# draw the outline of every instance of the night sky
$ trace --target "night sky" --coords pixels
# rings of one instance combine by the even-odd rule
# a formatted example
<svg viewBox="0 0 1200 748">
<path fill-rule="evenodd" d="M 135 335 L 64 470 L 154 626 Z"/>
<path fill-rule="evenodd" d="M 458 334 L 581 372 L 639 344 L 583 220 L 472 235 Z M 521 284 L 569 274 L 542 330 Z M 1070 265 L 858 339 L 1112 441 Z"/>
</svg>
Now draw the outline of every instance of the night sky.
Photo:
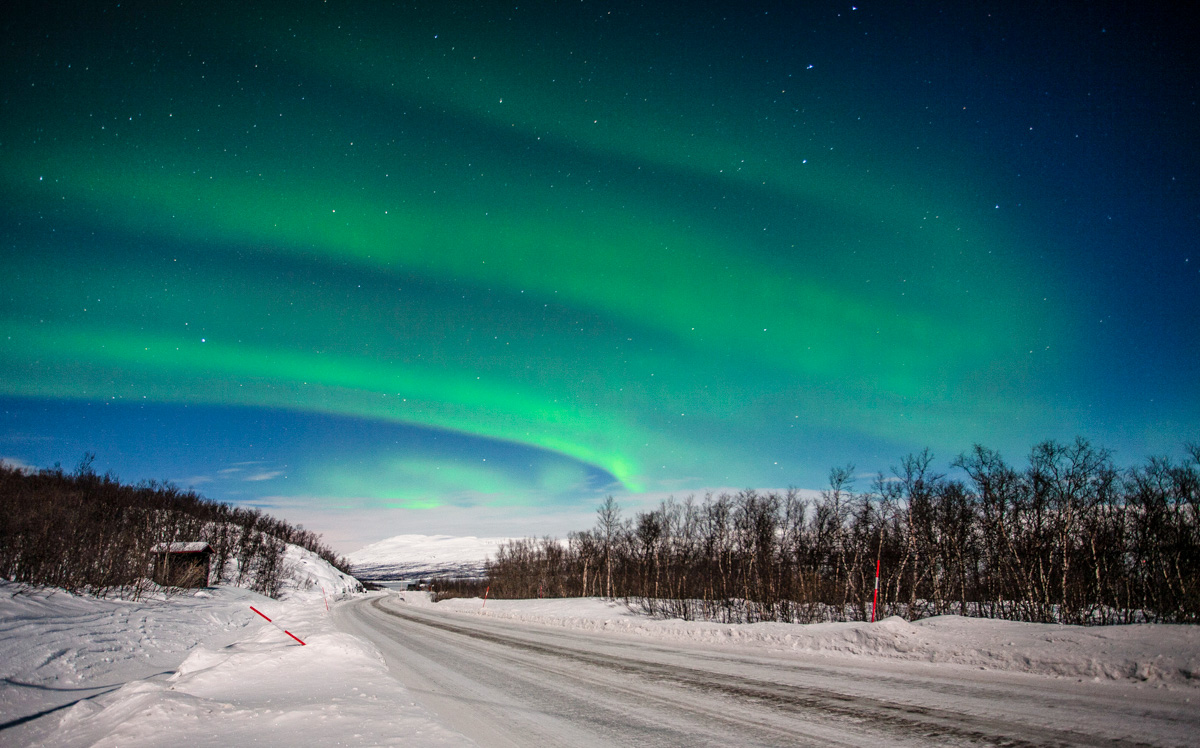
<svg viewBox="0 0 1200 748">
<path fill-rule="evenodd" d="M 855 463 L 865 489 L 872 474 L 927 446 L 941 468 L 978 441 L 1019 464 L 1036 441 L 1086 436 L 1126 464 L 1200 440 L 1200 116 L 1195 29 L 1160 5 L 1117 4 L 561 3 L 155 2 L 4 3 L 0 145 L 0 456 L 17 465 L 74 467 L 85 451 L 123 480 L 167 479 L 221 501 L 259 507 L 323 533 L 342 552 L 397 533 L 538 534 L 583 528 L 606 493 L 630 507 L 713 488 L 821 487 L 830 467 Z"/>
</svg>

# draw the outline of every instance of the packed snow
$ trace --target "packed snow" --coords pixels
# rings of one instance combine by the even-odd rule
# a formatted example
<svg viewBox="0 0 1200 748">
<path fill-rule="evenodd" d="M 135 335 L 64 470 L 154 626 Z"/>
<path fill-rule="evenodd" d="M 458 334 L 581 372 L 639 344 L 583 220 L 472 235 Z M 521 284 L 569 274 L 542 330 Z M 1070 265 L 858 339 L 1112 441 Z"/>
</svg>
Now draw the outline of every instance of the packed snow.
<svg viewBox="0 0 1200 748">
<path fill-rule="evenodd" d="M 338 629 L 328 609 L 355 594 L 358 584 L 307 551 L 291 547 L 287 555 L 291 579 L 281 600 L 272 600 L 243 589 L 223 587 L 129 601 L 98 599 L 0 582 L 0 726 L 5 744 L 72 746 L 145 746 L 184 742 L 200 746 L 261 743 L 313 746 L 340 744 L 434 746 L 471 744 L 466 738 L 442 725 L 392 676 L 375 646 Z M 407 603 L 456 613 L 704 647 L 789 651 L 818 657 L 912 661 L 932 666 L 1135 683 L 1143 687 L 1195 689 L 1200 685 L 1200 627 L 1152 625 L 1092 628 L 945 617 L 909 623 L 894 617 L 876 623 L 800 624 L 763 623 L 731 625 L 646 618 L 617 603 L 593 598 L 578 600 L 448 600 L 434 604 L 425 593 L 405 592 Z M 285 629 L 306 642 L 304 647 L 284 634 Z M 268 624 L 250 606 L 275 619 Z"/>
<path fill-rule="evenodd" d="M 373 580 L 409 580 L 439 575 L 472 576 L 483 575 L 488 558 L 493 558 L 501 545 L 508 542 L 509 538 L 467 537 L 432 535 L 407 534 L 390 537 L 347 555 L 358 578 Z"/>
</svg>

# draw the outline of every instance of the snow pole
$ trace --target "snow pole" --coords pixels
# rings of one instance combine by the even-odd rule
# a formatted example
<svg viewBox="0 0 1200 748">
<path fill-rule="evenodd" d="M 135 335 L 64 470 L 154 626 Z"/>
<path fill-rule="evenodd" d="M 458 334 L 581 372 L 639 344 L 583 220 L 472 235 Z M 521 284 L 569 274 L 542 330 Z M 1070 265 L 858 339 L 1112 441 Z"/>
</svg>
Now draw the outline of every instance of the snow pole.
<svg viewBox="0 0 1200 748">
<path fill-rule="evenodd" d="M 321 587 L 327 613 L 329 612 L 329 607 L 325 589 L 322 584 L 322 587 Z"/>
<path fill-rule="evenodd" d="M 874 596 L 873 600 L 871 622 L 874 623 L 876 619 L 876 609 L 878 597 L 879 585 L 880 563 L 880 559 L 877 558 L 877 565 L 874 586 Z"/>
<path fill-rule="evenodd" d="M 490 585 L 488 585 L 485 590 L 485 594 L 483 599 L 483 603 L 481 607 L 481 611 L 486 607 L 486 603 L 488 595 L 490 591 Z"/>
<path fill-rule="evenodd" d="M 269 622 L 284 633 L 302 645 L 306 645 L 307 644 L 290 632 L 280 626 L 267 616 L 253 606 L 250 606 L 250 609 Z"/>
</svg>

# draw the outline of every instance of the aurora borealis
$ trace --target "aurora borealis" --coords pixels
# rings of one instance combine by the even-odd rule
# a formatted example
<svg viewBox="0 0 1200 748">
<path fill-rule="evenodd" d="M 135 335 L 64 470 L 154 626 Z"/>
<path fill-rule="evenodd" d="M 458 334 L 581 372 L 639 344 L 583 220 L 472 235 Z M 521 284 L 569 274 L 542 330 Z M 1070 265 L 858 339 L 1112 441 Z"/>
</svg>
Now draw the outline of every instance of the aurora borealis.
<svg viewBox="0 0 1200 748">
<path fill-rule="evenodd" d="M 820 487 L 830 466 L 852 463 L 872 473 L 925 446 L 946 462 L 978 441 L 1017 459 L 1037 440 L 1084 435 L 1131 461 L 1200 439 L 1200 193 L 1197 189 L 1197 62 L 1187 27 L 1160 10 L 1077 3 L 1054 8 L 828 5 L 587 2 L 555 3 L 124 3 L 10 4 L 4 12 L 3 118 L 0 124 L 0 457 L 25 464 L 72 466 L 86 450 L 125 480 L 169 479 L 218 499 L 267 507 L 352 545 L 407 531 L 534 534 L 564 531 L 548 517 L 589 512 L 607 492 L 629 499 L 721 487 Z"/>
</svg>

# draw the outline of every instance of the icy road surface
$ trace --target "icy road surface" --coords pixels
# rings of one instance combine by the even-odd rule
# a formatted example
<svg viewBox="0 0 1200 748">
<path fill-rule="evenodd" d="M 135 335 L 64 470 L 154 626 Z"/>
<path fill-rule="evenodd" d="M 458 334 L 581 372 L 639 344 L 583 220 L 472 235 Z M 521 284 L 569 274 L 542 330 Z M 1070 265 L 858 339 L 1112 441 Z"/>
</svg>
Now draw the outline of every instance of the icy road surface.
<svg viewBox="0 0 1200 748">
<path fill-rule="evenodd" d="M 908 662 L 863 662 L 781 651 L 752 650 L 720 645 L 692 646 L 593 631 L 578 631 L 491 619 L 484 614 L 455 613 L 405 602 L 398 594 L 344 603 L 337 612 L 339 626 L 376 644 L 393 675 L 449 728 L 463 733 L 482 746 L 578 745 L 600 746 L 1005 745 L 1071 746 L 1196 745 L 1200 731 L 1200 710 L 1193 701 L 1197 690 L 1147 690 L 1126 682 L 1097 682 Z"/>
</svg>

